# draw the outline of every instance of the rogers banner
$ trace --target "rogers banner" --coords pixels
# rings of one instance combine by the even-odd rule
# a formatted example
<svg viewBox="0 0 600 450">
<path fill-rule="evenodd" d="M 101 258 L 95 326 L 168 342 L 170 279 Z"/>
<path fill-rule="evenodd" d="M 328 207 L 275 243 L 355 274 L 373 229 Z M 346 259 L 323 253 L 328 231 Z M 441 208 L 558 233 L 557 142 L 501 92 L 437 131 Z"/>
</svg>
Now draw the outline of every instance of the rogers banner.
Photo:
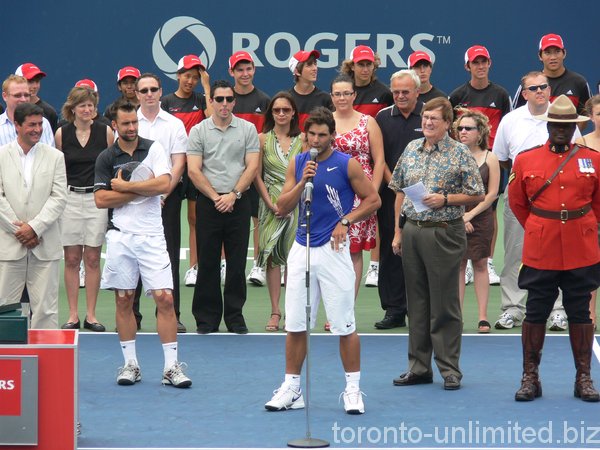
<svg viewBox="0 0 600 450">
<path fill-rule="evenodd" d="M 0 416 L 21 416 L 21 388 L 22 384 L 21 379 L 21 359 L 0 359 Z"/>
</svg>

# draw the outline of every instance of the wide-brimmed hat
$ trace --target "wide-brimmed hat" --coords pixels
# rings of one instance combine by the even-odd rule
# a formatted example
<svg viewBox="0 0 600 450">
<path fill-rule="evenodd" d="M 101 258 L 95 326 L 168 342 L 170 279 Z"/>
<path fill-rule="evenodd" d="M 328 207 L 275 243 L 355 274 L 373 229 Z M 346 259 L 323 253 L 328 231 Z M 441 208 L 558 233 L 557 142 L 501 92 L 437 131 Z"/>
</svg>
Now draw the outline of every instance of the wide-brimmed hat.
<svg viewBox="0 0 600 450">
<path fill-rule="evenodd" d="M 550 122 L 569 123 L 585 122 L 591 119 L 589 117 L 578 115 L 575 107 L 571 100 L 566 95 L 562 94 L 551 103 L 546 113 L 542 115 L 534 116 L 537 119 Z"/>
</svg>

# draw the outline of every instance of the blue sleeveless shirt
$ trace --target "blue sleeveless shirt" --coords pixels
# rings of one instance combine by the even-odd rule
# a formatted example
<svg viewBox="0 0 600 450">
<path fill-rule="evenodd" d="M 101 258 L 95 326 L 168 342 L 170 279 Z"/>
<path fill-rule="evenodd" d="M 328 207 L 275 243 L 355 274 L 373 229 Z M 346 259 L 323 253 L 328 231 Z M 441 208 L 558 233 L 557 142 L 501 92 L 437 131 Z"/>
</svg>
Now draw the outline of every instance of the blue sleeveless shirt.
<svg viewBox="0 0 600 450">
<path fill-rule="evenodd" d="M 328 159 L 319 162 L 316 174 L 313 181 L 314 187 L 311 208 L 311 217 L 310 228 L 311 236 L 310 247 L 319 247 L 329 242 L 334 229 L 341 218 L 352 211 L 355 195 L 348 176 L 348 163 L 351 156 L 334 150 Z M 300 201 L 298 225 L 296 240 L 301 245 L 306 246 L 306 213 L 303 194 Z M 304 167 L 310 159 L 309 151 L 296 156 L 295 167 L 296 183 L 301 180 Z"/>
</svg>

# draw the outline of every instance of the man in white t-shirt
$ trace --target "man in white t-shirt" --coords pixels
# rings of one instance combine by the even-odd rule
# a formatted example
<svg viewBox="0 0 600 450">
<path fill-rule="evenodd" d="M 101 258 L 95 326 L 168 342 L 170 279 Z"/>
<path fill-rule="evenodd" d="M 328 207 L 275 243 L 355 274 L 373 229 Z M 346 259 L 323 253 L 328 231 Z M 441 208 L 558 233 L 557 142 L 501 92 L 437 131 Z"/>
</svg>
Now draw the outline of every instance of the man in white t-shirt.
<svg viewBox="0 0 600 450">
<path fill-rule="evenodd" d="M 112 146 L 102 152 L 97 158 L 94 189 L 97 208 L 109 208 L 109 228 L 106 239 L 107 256 L 102 276 L 101 288 L 115 290 L 116 308 L 116 322 L 125 364 L 119 371 L 116 382 L 120 385 L 132 385 L 141 380 L 141 373 L 136 354 L 135 341 L 137 328 L 133 310 L 134 294 L 140 275 L 146 291 L 153 296 L 157 309 L 157 329 L 163 348 L 165 360 L 162 383 L 181 388 L 189 387 L 193 382 L 182 372 L 185 365 L 177 361 L 177 323 L 173 303 L 173 282 L 161 217 L 161 195 L 168 191 L 171 178 L 170 166 L 163 145 L 138 136 L 138 117 L 134 105 L 125 100 L 116 105 L 113 126 L 119 137 Z M 140 181 L 127 180 L 124 165 L 134 161 L 141 163 L 151 170 L 151 175 Z"/>
<path fill-rule="evenodd" d="M 547 123 L 534 117 L 545 113 L 548 108 L 551 91 L 547 77 L 541 72 L 535 71 L 527 74 L 522 78 L 520 91 L 527 103 L 504 116 L 499 125 L 493 147 L 493 151 L 497 156 L 502 167 L 510 169 L 512 162 L 520 152 L 542 145 L 548 140 Z M 508 189 L 505 193 L 504 212 L 504 266 L 500 277 L 501 295 L 501 314 L 495 324 L 496 329 L 508 329 L 521 326 L 525 312 L 525 301 L 527 292 L 518 287 L 518 278 L 521 262 L 524 234 L 523 228 L 518 222 L 508 204 Z M 552 312 L 550 330 L 555 331 L 561 331 L 567 328 L 566 316 L 562 304 L 562 298 L 558 298 Z M 580 133 L 577 129 L 574 137 L 578 137 Z"/>
</svg>

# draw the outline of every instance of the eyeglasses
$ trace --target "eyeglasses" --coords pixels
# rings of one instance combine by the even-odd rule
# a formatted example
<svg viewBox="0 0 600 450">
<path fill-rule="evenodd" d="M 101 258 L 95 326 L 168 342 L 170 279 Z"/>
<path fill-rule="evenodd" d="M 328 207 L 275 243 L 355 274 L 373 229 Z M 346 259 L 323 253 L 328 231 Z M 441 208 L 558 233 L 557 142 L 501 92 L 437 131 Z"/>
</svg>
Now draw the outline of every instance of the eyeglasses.
<svg viewBox="0 0 600 450">
<path fill-rule="evenodd" d="M 399 96 L 401 95 L 406 97 L 407 96 L 413 92 L 412 90 L 393 90 L 392 92 L 393 96 Z"/>
<path fill-rule="evenodd" d="M 15 94 L 8 94 L 11 96 L 15 98 L 30 98 L 31 96 L 31 94 L 29 93 L 19 93 Z"/>
<path fill-rule="evenodd" d="M 332 96 L 337 98 L 344 97 L 349 97 L 353 95 L 354 93 L 354 91 L 347 91 L 343 92 L 332 92 L 331 94 Z"/>
<path fill-rule="evenodd" d="M 233 103 L 235 99 L 235 97 L 233 96 L 217 96 L 213 98 L 214 101 L 218 103 L 222 103 L 225 101 L 228 103 Z"/>
<path fill-rule="evenodd" d="M 456 128 L 458 132 L 465 131 L 472 131 L 477 129 L 477 127 L 465 126 L 457 126 Z"/>
<path fill-rule="evenodd" d="M 149 88 L 143 88 L 138 90 L 138 92 L 145 95 L 146 94 L 150 91 L 152 93 L 156 93 L 161 88 L 157 87 L 151 87 Z"/>
<path fill-rule="evenodd" d="M 544 90 L 548 88 L 550 86 L 546 83 L 539 85 L 534 85 L 524 88 L 532 92 L 536 92 L 539 89 L 543 91 Z"/>
<path fill-rule="evenodd" d="M 435 123 L 443 120 L 441 117 L 427 115 L 423 115 L 422 118 L 423 122 L 431 121 Z"/>
<path fill-rule="evenodd" d="M 292 112 L 292 108 L 287 107 L 283 107 L 281 108 L 273 108 L 272 110 L 274 115 L 279 115 L 284 114 L 286 115 L 291 113 Z"/>
</svg>

